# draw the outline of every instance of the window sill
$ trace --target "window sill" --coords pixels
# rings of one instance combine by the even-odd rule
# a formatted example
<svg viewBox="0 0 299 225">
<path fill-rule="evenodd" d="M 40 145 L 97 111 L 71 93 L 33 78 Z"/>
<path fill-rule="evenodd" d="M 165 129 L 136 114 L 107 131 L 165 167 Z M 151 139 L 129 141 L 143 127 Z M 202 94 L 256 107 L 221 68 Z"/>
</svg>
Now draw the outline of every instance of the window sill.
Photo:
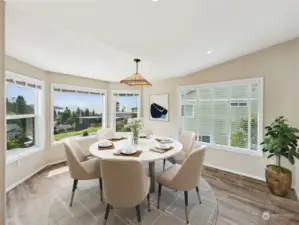
<svg viewBox="0 0 299 225">
<path fill-rule="evenodd" d="M 6 163 L 7 165 L 17 161 L 23 158 L 40 151 L 44 149 L 40 147 L 32 146 L 34 147 L 26 148 L 21 148 L 9 150 L 6 150 Z"/>
<path fill-rule="evenodd" d="M 95 135 L 91 135 L 83 137 L 84 136 L 76 136 L 65 138 L 61 140 L 52 142 L 52 146 L 56 146 L 62 144 L 67 140 L 77 140 L 75 141 L 81 140 L 85 140 L 92 139 L 96 137 L 96 133 Z"/>
<path fill-rule="evenodd" d="M 218 150 L 231 152 L 243 154 L 255 156 L 258 156 L 262 157 L 263 155 L 263 154 L 262 150 L 251 150 L 235 147 L 222 146 L 222 145 L 213 144 L 201 142 L 195 142 L 195 146 L 198 147 L 204 145 L 205 145 L 209 148 L 210 148 Z"/>
</svg>

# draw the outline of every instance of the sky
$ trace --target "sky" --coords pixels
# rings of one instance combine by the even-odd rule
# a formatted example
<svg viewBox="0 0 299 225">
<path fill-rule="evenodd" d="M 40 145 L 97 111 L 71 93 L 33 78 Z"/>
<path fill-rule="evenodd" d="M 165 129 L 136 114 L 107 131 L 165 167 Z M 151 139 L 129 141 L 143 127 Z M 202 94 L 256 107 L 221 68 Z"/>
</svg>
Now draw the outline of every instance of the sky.
<svg viewBox="0 0 299 225">
<path fill-rule="evenodd" d="M 33 105 L 34 103 L 35 96 L 34 89 L 23 87 L 20 86 L 7 84 L 6 89 L 6 97 L 10 100 L 12 98 L 16 98 L 20 95 L 22 95 L 27 103 L 29 105 Z"/>
<path fill-rule="evenodd" d="M 69 93 L 54 92 L 54 102 L 53 100 L 54 106 L 65 108 L 67 106 L 71 110 L 75 110 L 79 107 L 82 109 L 88 108 L 90 111 L 95 110 L 96 113 L 102 113 L 103 107 L 103 101 L 102 96 L 96 95 L 77 94 Z M 7 84 L 6 91 L 6 95 L 8 99 L 15 98 L 19 95 L 22 95 L 28 105 L 33 105 L 35 96 L 33 89 L 14 85 Z M 133 96 L 123 96 L 115 98 L 120 104 L 120 109 L 125 107 L 131 111 L 131 108 L 137 107 L 137 98 Z"/>
<path fill-rule="evenodd" d="M 54 92 L 53 99 L 54 97 L 54 103 L 53 101 L 54 106 L 60 107 L 64 108 L 67 107 L 71 110 L 74 111 L 79 107 L 84 110 L 84 109 L 88 108 L 90 112 L 91 111 L 95 110 L 95 113 L 102 113 L 103 111 L 103 96 L 97 95 L 80 94 L 68 93 Z"/>
<path fill-rule="evenodd" d="M 131 109 L 137 107 L 137 97 L 135 96 L 118 96 L 117 98 L 116 96 L 116 101 L 120 103 L 120 110 L 122 110 L 124 106 L 127 109 L 124 111 L 131 111 Z"/>
</svg>

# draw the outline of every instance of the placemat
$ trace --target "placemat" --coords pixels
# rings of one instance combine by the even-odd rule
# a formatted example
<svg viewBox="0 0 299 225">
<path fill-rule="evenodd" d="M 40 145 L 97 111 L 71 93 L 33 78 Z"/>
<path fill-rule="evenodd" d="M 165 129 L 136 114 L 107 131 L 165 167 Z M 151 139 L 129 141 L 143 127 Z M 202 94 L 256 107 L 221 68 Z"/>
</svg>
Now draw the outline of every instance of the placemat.
<svg viewBox="0 0 299 225">
<path fill-rule="evenodd" d="M 111 138 L 107 140 L 114 142 L 115 142 L 127 139 L 126 137 L 122 137 L 121 139 L 117 139 Z"/>
<path fill-rule="evenodd" d="M 144 151 L 138 150 L 137 150 L 135 154 L 129 155 L 121 153 L 119 154 L 115 154 L 113 155 L 119 156 L 134 157 L 139 157 L 142 153 Z"/>
<path fill-rule="evenodd" d="M 102 147 L 98 146 L 98 150 L 113 150 L 114 149 L 114 145 L 112 142 L 112 145 L 108 147 Z"/>
<path fill-rule="evenodd" d="M 166 150 L 155 147 L 151 148 L 150 147 L 150 151 L 151 151 L 159 153 L 164 153 L 170 150 L 174 149 L 174 147 L 169 147 L 171 148 Z"/>
<path fill-rule="evenodd" d="M 151 139 L 146 136 L 141 136 L 138 138 L 143 139 Z"/>
</svg>

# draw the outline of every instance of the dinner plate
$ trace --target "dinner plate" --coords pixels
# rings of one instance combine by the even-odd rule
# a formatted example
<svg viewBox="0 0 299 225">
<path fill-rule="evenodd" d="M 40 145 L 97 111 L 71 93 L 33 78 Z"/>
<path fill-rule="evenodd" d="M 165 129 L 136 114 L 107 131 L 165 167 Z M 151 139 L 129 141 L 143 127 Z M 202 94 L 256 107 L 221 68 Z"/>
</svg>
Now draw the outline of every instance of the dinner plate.
<svg viewBox="0 0 299 225">
<path fill-rule="evenodd" d="M 127 155 L 132 155 L 136 153 L 136 150 L 132 149 L 122 149 L 121 153 Z"/>
<path fill-rule="evenodd" d="M 169 139 L 165 140 L 161 140 L 161 138 L 159 142 L 162 143 L 173 143 L 173 141 Z"/>
<path fill-rule="evenodd" d="M 108 147 L 112 146 L 112 143 L 110 142 L 107 142 L 103 143 L 99 143 L 98 146 L 101 147 Z"/>
<path fill-rule="evenodd" d="M 170 141 L 170 139 L 165 137 L 159 137 L 157 138 L 161 141 Z"/>
<path fill-rule="evenodd" d="M 113 137 L 109 138 L 112 140 L 120 140 L 124 137 L 120 136 L 115 136 Z"/>
<path fill-rule="evenodd" d="M 158 149 L 167 150 L 171 149 L 171 146 L 169 146 L 165 148 L 163 148 L 159 146 L 155 147 Z"/>
</svg>

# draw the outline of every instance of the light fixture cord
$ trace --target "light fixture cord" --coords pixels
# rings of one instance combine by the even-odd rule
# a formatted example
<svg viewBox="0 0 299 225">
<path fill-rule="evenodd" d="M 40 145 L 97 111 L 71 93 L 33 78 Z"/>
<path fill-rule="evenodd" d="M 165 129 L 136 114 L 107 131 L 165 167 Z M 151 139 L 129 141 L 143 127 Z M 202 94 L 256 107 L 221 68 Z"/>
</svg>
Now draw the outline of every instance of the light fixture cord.
<svg viewBox="0 0 299 225">
<path fill-rule="evenodd" d="M 140 61 L 136 61 L 136 74 L 138 74 L 138 62 Z"/>
</svg>

